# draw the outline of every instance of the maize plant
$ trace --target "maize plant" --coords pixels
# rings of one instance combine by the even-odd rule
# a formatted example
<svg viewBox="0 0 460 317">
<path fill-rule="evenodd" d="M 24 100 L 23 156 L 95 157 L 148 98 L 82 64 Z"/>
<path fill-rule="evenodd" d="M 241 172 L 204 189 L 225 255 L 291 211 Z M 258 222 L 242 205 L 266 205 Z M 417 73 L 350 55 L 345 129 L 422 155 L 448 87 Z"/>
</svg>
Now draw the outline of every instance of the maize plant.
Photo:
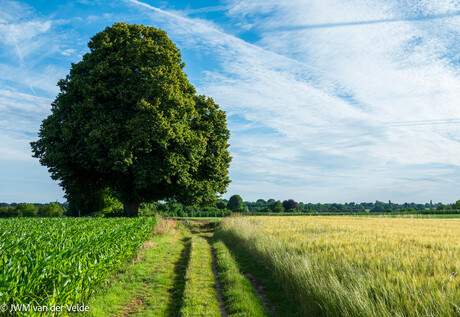
<svg viewBox="0 0 460 317">
<path fill-rule="evenodd" d="M 71 305 L 85 302 L 96 289 L 107 280 L 109 276 L 132 257 L 143 243 L 150 236 L 155 222 L 154 218 L 49 218 L 35 219 L 17 218 L 0 220 L 0 304 L 13 305 L 23 304 L 34 306 Z"/>
</svg>

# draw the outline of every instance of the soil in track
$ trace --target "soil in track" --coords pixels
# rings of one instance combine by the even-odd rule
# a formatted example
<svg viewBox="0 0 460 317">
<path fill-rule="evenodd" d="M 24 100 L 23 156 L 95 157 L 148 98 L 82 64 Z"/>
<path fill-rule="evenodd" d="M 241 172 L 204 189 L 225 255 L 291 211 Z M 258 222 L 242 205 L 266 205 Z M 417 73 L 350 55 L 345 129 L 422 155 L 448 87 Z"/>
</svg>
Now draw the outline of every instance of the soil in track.
<svg viewBox="0 0 460 317">
<path fill-rule="evenodd" d="M 217 301 L 218 299 L 220 305 L 219 309 L 222 317 L 226 317 L 228 316 L 227 312 L 225 308 L 225 304 L 223 300 L 222 294 L 222 290 L 218 277 L 217 271 L 216 258 L 213 246 L 211 245 L 210 244 L 211 249 L 212 261 L 212 271 L 213 273 L 216 286 L 217 296 Z"/>
<path fill-rule="evenodd" d="M 263 305 L 271 314 L 276 316 L 276 307 L 272 305 L 273 306 L 270 306 L 266 295 L 262 285 L 258 282 L 252 274 L 248 272 L 246 272 L 242 275 L 244 275 L 246 279 L 250 282 L 259 298 L 260 298 Z"/>
</svg>

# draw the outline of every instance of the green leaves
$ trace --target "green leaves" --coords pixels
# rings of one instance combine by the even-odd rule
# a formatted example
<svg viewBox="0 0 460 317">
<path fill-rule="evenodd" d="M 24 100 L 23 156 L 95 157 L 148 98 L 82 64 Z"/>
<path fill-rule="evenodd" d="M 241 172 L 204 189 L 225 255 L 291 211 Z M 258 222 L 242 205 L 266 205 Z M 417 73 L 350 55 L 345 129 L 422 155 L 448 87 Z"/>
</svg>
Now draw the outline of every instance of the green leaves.
<svg viewBox="0 0 460 317">
<path fill-rule="evenodd" d="M 133 256 L 140 246 L 150 235 L 155 222 L 155 218 L 129 219 L 112 218 L 108 219 L 97 218 L 31 219 L 16 219 L 0 220 L 0 235 L 2 243 L 0 250 L 1 275 L 0 282 L 0 302 L 10 304 L 24 303 L 34 305 L 62 305 L 70 303 L 81 303 L 87 300 L 90 294 L 112 273 L 122 264 Z"/>
<path fill-rule="evenodd" d="M 229 182 L 228 169 L 231 159 L 227 149 L 230 134 L 226 126 L 226 115 L 213 100 L 204 96 L 195 96 L 195 88 L 188 82 L 179 50 L 163 31 L 152 27 L 117 23 L 94 36 L 89 43 L 90 53 L 85 54 L 82 61 L 72 65 L 69 75 L 58 83 L 61 91 L 53 104 L 51 116 L 44 120 L 39 133 L 40 139 L 31 143 L 34 154 L 42 164 L 48 167 L 53 179 L 60 180 L 68 196 L 84 191 L 81 184 L 92 183 L 92 191 L 110 188 L 123 203 L 174 199 L 185 203 L 204 204 L 214 201 L 218 194 L 224 193 Z"/>
</svg>

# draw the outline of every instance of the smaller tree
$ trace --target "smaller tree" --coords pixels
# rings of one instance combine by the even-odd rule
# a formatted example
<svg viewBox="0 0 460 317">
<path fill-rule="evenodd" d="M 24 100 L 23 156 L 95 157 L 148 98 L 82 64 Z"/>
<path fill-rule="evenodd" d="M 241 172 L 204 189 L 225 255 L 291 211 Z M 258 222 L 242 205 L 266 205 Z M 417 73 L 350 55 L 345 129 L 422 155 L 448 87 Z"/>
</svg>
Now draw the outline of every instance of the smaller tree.
<svg viewBox="0 0 460 317">
<path fill-rule="evenodd" d="M 242 211 L 243 207 L 243 202 L 242 198 L 238 195 L 235 195 L 231 196 L 228 202 L 227 207 L 229 209 L 233 212 L 235 212 Z"/>
<path fill-rule="evenodd" d="M 0 207 L 0 218 L 19 217 L 21 216 L 20 212 L 17 208 L 9 207 L 11 206 L 7 206 L 5 207 Z"/>
<path fill-rule="evenodd" d="M 11 207 L 7 206 L 5 207 L 0 207 L 0 218 L 5 218 L 9 217 L 9 208 Z"/>
<path fill-rule="evenodd" d="M 453 205 L 452 203 L 452 208 L 458 210 L 460 210 L 460 200 L 457 200 Z"/>
<path fill-rule="evenodd" d="M 62 216 L 63 211 L 61 207 L 58 204 L 54 203 L 49 203 L 51 204 L 47 204 L 40 207 L 38 212 L 38 216 L 43 217 L 58 217 Z"/>
<path fill-rule="evenodd" d="M 35 205 L 28 203 L 20 203 L 16 208 L 16 209 L 21 216 L 22 214 L 22 217 L 35 217 L 37 214 L 38 209 Z"/>
<path fill-rule="evenodd" d="M 169 201 L 165 204 L 167 204 L 169 211 L 170 215 L 173 216 L 181 216 L 181 214 L 183 215 L 183 205 L 175 201 Z"/>
<path fill-rule="evenodd" d="M 268 207 L 272 212 L 276 213 L 280 213 L 284 212 L 284 208 L 281 202 L 282 201 L 274 201 L 270 203 Z"/>
<path fill-rule="evenodd" d="M 224 201 L 220 201 L 216 203 L 216 206 L 217 208 L 222 210 L 226 208 L 227 206 L 225 202 Z"/>
<path fill-rule="evenodd" d="M 140 215 L 143 216 L 153 216 L 158 213 L 158 207 L 159 203 L 155 202 L 151 203 L 143 203 L 141 206 L 140 211 Z"/>
<path fill-rule="evenodd" d="M 380 205 L 378 205 L 376 206 L 370 210 L 370 212 L 375 213 L 381 213 L 385 211 L 383 207 Z"/>
<path fill-rule="evenodd" d="M 292 199 L 288 199 L 290 200 L 284 200 L 282 204 L 285 210 L 298 210 L 299 208 L 297 202 Z"/>
</svg>

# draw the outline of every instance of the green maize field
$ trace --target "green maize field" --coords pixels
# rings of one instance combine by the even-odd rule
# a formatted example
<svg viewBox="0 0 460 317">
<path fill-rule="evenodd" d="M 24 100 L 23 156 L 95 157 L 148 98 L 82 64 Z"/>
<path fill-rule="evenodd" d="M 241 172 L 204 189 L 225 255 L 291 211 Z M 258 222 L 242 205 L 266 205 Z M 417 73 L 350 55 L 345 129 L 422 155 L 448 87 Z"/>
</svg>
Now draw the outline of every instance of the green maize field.
<svg viewBox="0 0 460 317">
<path fill-rule="evenodd" d="M 33 219 L 17 218 L 0 220 L 0 302 L 8 305 L 15 304 L 22 304 L 34 306 L 45 306 L 84 303 L 95 290 L 108 279 L 109 275 L 115 272 L 120 266 L 132 258 L 144 241 L 148 239 L 155 224 L 155 218 L 139 218 L 135 219 L 117 218 L 51 218 Z"/>
</svg>

